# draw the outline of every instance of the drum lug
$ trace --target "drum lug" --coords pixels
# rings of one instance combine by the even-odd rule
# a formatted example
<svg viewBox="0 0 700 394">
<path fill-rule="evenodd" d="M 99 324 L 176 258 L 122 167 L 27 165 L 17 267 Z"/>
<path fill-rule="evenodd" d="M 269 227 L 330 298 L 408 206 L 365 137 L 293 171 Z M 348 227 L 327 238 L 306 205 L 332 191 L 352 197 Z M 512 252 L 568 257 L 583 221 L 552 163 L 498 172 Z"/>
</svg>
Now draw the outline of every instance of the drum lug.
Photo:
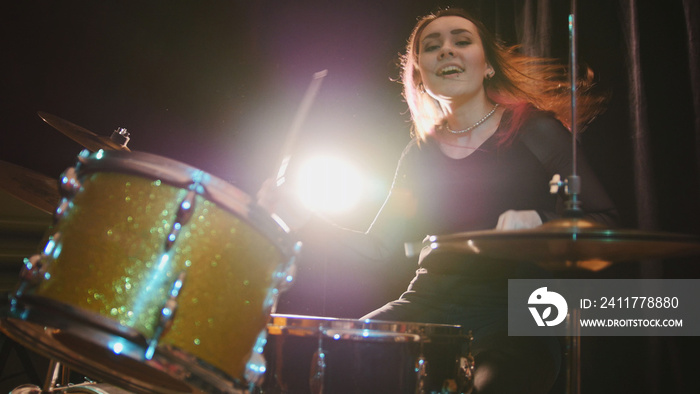
<svg viewBox="0 0 700 394">
<path fill-rule="evenodd" d="M 472 330 L 467 333 L 467 351 L 457 359 L 457 377 L 458 393 L 471 393 L 473 386 L 474 358 L 471 352 L 471 344 L 473 340 Z"/>
<path fill-rule="evenodd" d="M 246 365 L 244 377 L 252 386 L 261 384 L 266 370 L 266 362 L 263 353 L 265 346 L 267 343 L 267 329 L 261 331 L 252 350 L 251 356 Z M 249 388 L 252 392 L 253 387 Z"/>
<path fill-rule="evenodd" d="M 322 334 L 319 338 L 319 343 L 318 348 L 313 355 L 311 363 L 309 381 L 310 390 L 312 394 L 321 394 L 323 390 L 325 371 L 327 366 L 325 360 L 326 355 L 322 345 Z"/>
<path fill-rule="evenodd" d="M 16 292 L 16 296 L 20 297 L 27 288 L 35 287 L 44 280 L 50 279 L 50 275 L 47 271 L 52 261 L 60 255 L 61 247 L 61 233 L 57 231 L 54 235 L 50 236 L 48 241 L 41 254 L 36 254 L 24 259 L 24 263 L 20 271 L 20 276 L 21 284 Z"/>
<path fill-rule="evenodd" d="M 276 274 L 276 283 L 278 290 L 282 292 L 288 290 L 292 285 L 297 271 L 294 257 L 292 257 L 283 270 L 278 271 Z"/>
<path fill-rule="evenodd" d="M 296 256 L 301 249 L 301 242 L 297 242 L 294 247 L 295 253 L 280 270 L 276 270 L 273 275 L 273 280 L 274 286 L 269 292 L 263 304 L 263 309 L 265 313 L 273 313 L 276 309 L 279 293 L 288 290 L 291 286 L 296 276 L 297 269 L 296 266 Z"/>
<path fill-rule="evenodd" d="M 77 172 L 75 167 L 70 167 L 61 174 L 60 179 L 60 186 L 61 190 L 65 196 L 73 196 L 80 190 L 81 184 L 78 178 Z"/>
<path fill-rule="evenodd" d="M 323 392 L 323 383 L 325 372 L 326 367 L 325 358 L 325 353 L 322 349 L 318 349 L 314 354 L 312 360 L 310 375 L 309 380 L 309 385 L 311 389 L 311 394 L 319 394 Z"/>
<path fill-rule="evenodd" d="M 45 270 L 46 270 L 41 259 L 41 255 L 36 254 L 32 256 L 24 259 L 24 263 L 20 271 L 20 284 L 15 293 L 13 298 L 22 296 L 24 292 L 28 288 L 33 288 L 39 284 L 44 276 Z"/>
<path fill-rule="evenodd" d="M 165 250 L 169 251 L 172 247 L 177 239 L 181 229 L 189 220 L 193 216 L 196 194 L 195 190 L 190 190 L 180 204 L 171 230 L 166 239 Z"/>
<path fill-rule="evenodd" d="M 61 220 L 67 213 L 72 207 L 73 205 L 72 201 L 66 197 L 62 198 L 59 204 L 54 213 L 54 219 L 57 221 Z"/>
<path fill-rule="evenodd" d="M 58 221 L 64 217 L 68 211 L 73 205 L 71 198 L 76 195 L 82 186 L 78 178 L 78 173 L 76 167 L 69 167 L 61 174 L 59 184 L 61 193 L 63 197 L 60 202 L 54 213 L 54 217 L 55 221 Z M 79 155 L 84 156 L 84 151 Z M 77 165 L 78 168 L 80 166 L 80 162 Z"/>
<path fill-rule="evenodd" d="M 162 308 L 158 323 L 153 336 L 148 342 L 148 346 L 144 356 L 146 360 L 151 360 L 155 353 L 156 348 L 161 337 L 172 325 L 178 305 L 177 299 L 183 286 L 184 281 L 186 276 L 186 272 L 181 272 L 178 277 L 174 282 L 172 287 L 169 293 L 170 295 Z"/>
<path fill-rule="evenodd" d="M 473 377 L 474 361 L 473 357 L 470 353 L 468 356 L 463 356 L 458 359 L 457 384 L 459 393 L 470 393 L 472 389 L 473 385 Z"/>
<path fill-rule="evenodd" d="M 416 394 L 424 394 L 425 390 L 427 374 L 427 364 L 428 362 L 425 357 L 421 354 L 416 361 L 415 369 L 416 375 Z"/>
</svg>

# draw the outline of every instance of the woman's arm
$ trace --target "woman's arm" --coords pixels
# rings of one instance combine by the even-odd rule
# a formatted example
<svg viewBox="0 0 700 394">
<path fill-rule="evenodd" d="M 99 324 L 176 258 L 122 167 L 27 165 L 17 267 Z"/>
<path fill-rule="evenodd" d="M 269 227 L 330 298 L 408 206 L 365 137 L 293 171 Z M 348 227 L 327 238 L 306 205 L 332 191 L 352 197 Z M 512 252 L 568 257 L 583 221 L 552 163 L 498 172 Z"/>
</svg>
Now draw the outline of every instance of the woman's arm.
<svg viewBox="0 0 700 394">
<path fill-rule="evenodd" d="M 550 176 L 557 174 L 563 179 L 572 174 L 572 167 L 573 158 L 571 133 L 557 120 L 550 116 L 541 115 L 533 118 L 524 125 L 519 137 L 522 142 L 526 145 L 539 160 Z M 577 174 L 581 181 L 581 188 L 579 199 L 585 218 L 609 227 L 616 227 L 618 219 L 618 211 L 582 152 L 577 150 Z M 537 211 L 544 222 L 563 216 L 566 207 L 565 203 L 568 197 L 560 187 L 557 211 L 552 212 L 548 211 Z"/>
<path fill-rule="evenodd" d="M 406 180 L 407 165 L 406 154 L 415 144 L 411 143 L 404 151 L 399 162 L 389 194 L 367 231 L 363 232 L 340 227 L 318 216 L 314 217 L 299 233 L 302 241 L 313 242 L 317 247 L 320 242 L 324 244 L 323 249 L 331 253 L 353 254 L 355 258 L 366 261 L 379 262 L 404 257 L 404 244 L 407 240 L 408 229 L 415 214 L 416 207 L 415 200 Z"/>
</svg>

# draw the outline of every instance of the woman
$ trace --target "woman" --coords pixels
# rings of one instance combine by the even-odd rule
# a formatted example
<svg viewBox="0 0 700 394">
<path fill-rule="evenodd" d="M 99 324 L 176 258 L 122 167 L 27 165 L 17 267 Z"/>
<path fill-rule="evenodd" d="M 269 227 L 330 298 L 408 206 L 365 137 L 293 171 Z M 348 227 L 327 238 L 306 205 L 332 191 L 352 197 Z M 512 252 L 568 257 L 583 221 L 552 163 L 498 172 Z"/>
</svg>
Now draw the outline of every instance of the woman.
<svg viewBox="0 0 700 394">
<path fill-rule="evenodd" d="M 405 242 L 419 241 L 426 236 L 489 229 L 513 229 L 532 228 L 561 215 L 564 198 L 549 194 L 548 183 L 554 174 L 571 175 L 571 135 L 562 122 L 569 123 L 569 93 L 562 68 L 549 61 L 520 56 L 512 49 L 506 49 L 476 20 L 462 10 L 447 9 L 420 19 L 412 32 L 402 64 L 404 95 L 411 111 L 415 137 L 403 152 L 390 193 L 383 207 L 366 233 L 352 233 L 317 223 L 308 225 L 301 234 L 307 242 L 334 234 L 337 241 L 358 252 L 370 261 L 381 261 L 401 253 Z M 460 254 L 436 253 L 420 259 L 420 269 L 401 298 L 362 318 L 433 323 L 458 324 L 473 331 L 475 362 L 474 384 L 476 393 L 547 393 L 556 379 L 561 357 L 557 338 L 507 337 L 507 278 L 546 278 L 547 273 L 528 263 L 505 262 Z M 613 225 L 616 215 L 615 208 L 585 161 L 579 156 L 578 171 L 583 185 L 580 195 L 586 217 L 606 225 Z M 583 93 L 579 101 L 580 124 L 585 124 L 595 116 L 604 99 Z"/>
</svg>

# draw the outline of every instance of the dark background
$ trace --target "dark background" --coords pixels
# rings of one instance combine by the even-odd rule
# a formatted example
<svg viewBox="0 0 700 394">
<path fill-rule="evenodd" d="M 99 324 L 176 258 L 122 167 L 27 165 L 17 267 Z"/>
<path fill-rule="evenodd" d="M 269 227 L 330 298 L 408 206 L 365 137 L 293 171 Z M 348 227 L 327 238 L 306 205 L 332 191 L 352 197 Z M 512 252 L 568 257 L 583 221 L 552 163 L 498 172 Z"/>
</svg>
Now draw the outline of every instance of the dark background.
<svg viewBox="0 0 700 394">
<path fill-rule="evenodd" d="M 416 18 L 442 5 L 457 4 L 475 11 L 508 44 L 517 44 L 522 37 L 521 20 L 526 1 L 508 0 L 450 2 L 385 0 L 327 1 L 42 1 L 33 0 L 0 4 L 2 37 L 0 79 L 3 103 L 0 109 L 0 159 L 55 178 L 74 161 L 82 147 L 42 121 L 36 111 L 45 111 L 107 137 L 117 127 L 126 127 L 131 134 L 129 148 L 174 159 L 206 171 L 254 195 L 263 180 L 275 172 L 284 138 L 313 73 L 327 68 L 329 72 L 305 122 L 291 165 L 316 152 L 331 153 L 354 161 L 372 180 L 360 208 L 349 214 L 332 217 L 338 224 L 364 231 L 386 196 L 398 156 L 409 139 L 408 110 L 400 95 L 397 61 Z M 582 147 L 621 212 L 623 228 L 636 228 L 643 222 L 648 230 L 699 234 L 697 140 L 696 111 L 689 68 L 689 48 L 682 1 L 637 1 L 640 54 L 649 131 L 648 156 L 635 155 L 636 132 L 630 124 L 629 69 L 621 11 L 630 1 L 588 0 L 578 6 L 578 58 L 595 71 L 599 87 L 613 93 L 607 110 L 581 136 Z M 583 338 L 583 387 L 585 393 L 688 393 L 700 390 L 694 378 L 698 338 L 604 338 Z M 337 268 L 313 249 L 303 253 L 295 286 L 282 298 L 278 312 L 322 316 L 355 318 L 397 297 L 407 284 L 412 268 L 387 277 L 369 274 L 347 263 Z M 599 273 L 558 273 L 564 277 L 634 278 L 639 277 L 698 278 L 697 258 L 621 264 Z M 38 229 L 12 245 L 1 244 L 8 250 L 32 253 L 32 244 L 51 217 L 4 194 L 0 211 L 3 235 L 13 234 L 13 222 Z M 551 56 L 563 59 L 568 57 L 568 1 L 551 0 Z M 2 258 L 4 290 L 9 290 L 22 261 L 14 256 Z M 652 169 L 647 183 L 641 189 L 634 186 L 641 163 Z M 640 198 L 653 200 L 652 209 L 639 211 Z M 10 382 L 30 379 L 20 371 Z"/>
</svg>

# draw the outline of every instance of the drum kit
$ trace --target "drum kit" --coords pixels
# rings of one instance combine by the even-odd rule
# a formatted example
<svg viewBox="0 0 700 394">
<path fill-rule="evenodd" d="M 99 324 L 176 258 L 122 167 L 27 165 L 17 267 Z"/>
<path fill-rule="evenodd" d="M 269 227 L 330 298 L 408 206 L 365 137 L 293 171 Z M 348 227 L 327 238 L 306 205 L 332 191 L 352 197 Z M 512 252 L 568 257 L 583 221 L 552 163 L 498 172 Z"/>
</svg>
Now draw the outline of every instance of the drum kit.
<svg viewBox="0 0 700 394">
<path fill-rule="evenodd" d="M 38 113 L 44 121 L 87 148 L 78 155 L 76 165 L 67 169 L 56 181 L 11 163 L 2 163 L 2 186 L 9 194 L 41 210 L 53 213 L 54 219 L 40 243 L 39 253 L 24 259 L 18 283 L 0 310 L 0 330 L 19 344 L 50 359 L 49 373 L 43 386 L 21 385 L 11 393 L 245 393 L 438 392 L 449 386 L 451 392 L 468 392 L 473 362 L 469 351 L 470 335 L 457 326 L 433 324 L 351 320 L 274 314 L 279 294 L 291 285 L 300 248 L 282 219 L 262 208 L 254 199 L 222 179 L 172 159 L 127 149 L 128 133 L 121 128 L 108 139 L 48 113 Z M 99 382 L 69 383 L 66 377 L 69 370 L 78 371 Z"/>
<path fill-rule="evenodd" d="M 78 155 L 76 166 L 67 169 L 57 181 L 2 161 L 2 186 L 8 193 L 37 208 L 54 214 L 54 221 L 42 240 L 39 253 L 24 259 L 19 281 L 0 314 L 0 329 L 14 341 L 51 359 L 49 374 L 43 387 L 28 385 L 17 387 L 12 393 L 64 392 L 69 393 L 353 393 L 384 392 L 421 393 L 442 392 L 469 393 L 474 362 L 470 352 L 470 333 L 458 326 L 418 323 L 344 319 L 274 314 L 278 295 L 291 285 L 300 244 L 294 241 L 285 223 L 239 189 L 207 173 L 174 160 L 142 152 L 132 152 L 126 147 L 128 132 L 120 128 L 113 138 L 104 138 L 50 114 L 40 113 L 41 119 L 87 148 Z M 700 237 L 633 230 L 612 230 L 580 217 L 559 219 L 530 230 L 470 232 L 429 237 L 422 245 L 432 253 L 455 252 L 509 260 L 537 262 L 550 269 L 602 269 L 613 262 L 700 254 Z M 76 370 L 100 381 L 71 385 L 59 377 L 59 370 Z"/>
</svg>

